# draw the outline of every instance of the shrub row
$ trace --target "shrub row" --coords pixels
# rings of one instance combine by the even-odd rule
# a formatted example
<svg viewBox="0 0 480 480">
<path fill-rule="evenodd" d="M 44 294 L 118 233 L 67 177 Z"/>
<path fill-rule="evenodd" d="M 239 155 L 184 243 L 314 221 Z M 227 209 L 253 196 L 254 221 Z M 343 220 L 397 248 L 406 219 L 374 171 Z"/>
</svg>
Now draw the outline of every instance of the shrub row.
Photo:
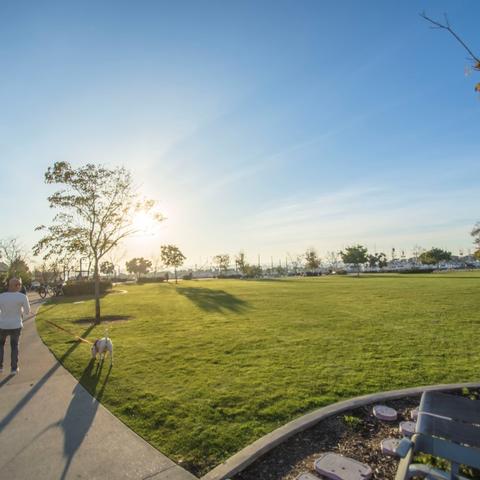
<svg viewBox="0 0 480 480">
<path fill-rule="evenodd" d="M 392 271 L 392 272 L 405 274 L 430 273 L 434 272 L 435 269 L 431 268 L 425 269 L 414 268 L 409 269 L 396 271 Z"/>
<path fill-rule="evenodd" d="M 140 277 L 137 281 L 138 284 L 153 283 L 161 283 L 165 281 L 166 280 L 165 277 Z"/>
<path fill-rule="evenodd" d="M 131 280 L 129 278 L 121 277 L 111 277 L 107 279 L 113 283 L 124 283 Z"/>
<path fill-rule="evenodd" d="M 90 281 L 68 281 L 66 285 L 62 288 L 65 296 L 93 295 L 95 290 L 94 281 L 88 280 Z M 100 293 L 104 293 L 108 290 L 112 288 L 112 281 L 102 280 L 100 282 Z"/>
</svg>

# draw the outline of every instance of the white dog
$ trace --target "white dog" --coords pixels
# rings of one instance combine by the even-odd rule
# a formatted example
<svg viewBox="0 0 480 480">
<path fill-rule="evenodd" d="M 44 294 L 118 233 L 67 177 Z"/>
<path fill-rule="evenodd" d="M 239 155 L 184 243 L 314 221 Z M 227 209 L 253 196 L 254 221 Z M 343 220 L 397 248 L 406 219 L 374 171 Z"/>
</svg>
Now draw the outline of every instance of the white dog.
<svg viewBox="0 0 480 480">
<path fill-rule="evenodd" d="M 110 365 L 113 365 L 113 345 L 111 339 L 107 337 L 103 337 L 103 338 L 95 340 L 95 341 L 92 345 L 91 350 L 92 358 L 97 359 L 98 354 L 102 363 L 106 354 L 109 353 L 110 355 Z"/>
</svg>

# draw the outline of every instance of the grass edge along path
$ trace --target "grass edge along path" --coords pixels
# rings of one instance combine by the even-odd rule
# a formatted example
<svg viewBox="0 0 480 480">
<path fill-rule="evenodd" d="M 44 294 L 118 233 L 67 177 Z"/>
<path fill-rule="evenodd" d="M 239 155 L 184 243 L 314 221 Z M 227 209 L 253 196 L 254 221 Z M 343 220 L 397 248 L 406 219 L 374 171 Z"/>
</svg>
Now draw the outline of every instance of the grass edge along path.
<svg viewBox="0 0 480 480">
<path fill-rule="evenodd" d="M 127 295 L 107 295 L 102 301 L 104 314 L 109 318 L 121 318 L 94 327 L 86 338 L 91 340 L 104 335 L 106 327 L 114 342 L 115 362 L 101 402 L 127 425 L 161 451 L 196 475 L 201 475 L 258 438 L 304 413 L 340 400 L 369 393 L 428 384 L 466 382 L 478 379 L 479 350 L 478 345 L 480 272 L 424 275 L 380 275 L 359 277 L 330 277 L 265 281 L 222 280 L 126 286 Z M 94 302 L 74 303 L 78 298 L 57 299 L 38 313 L 37 326 L 42 339 L 59 359 L 74 339 L 45 322 L 50 320 L 80 335 L 89 327 Z M 90 349 L 86 345 L 76 350 L 62 363 L 77 378 L 81 378 L 89 362 Z M 84 376 L 83 385 L 92 392 L 92 386 Z"/>
</svg>

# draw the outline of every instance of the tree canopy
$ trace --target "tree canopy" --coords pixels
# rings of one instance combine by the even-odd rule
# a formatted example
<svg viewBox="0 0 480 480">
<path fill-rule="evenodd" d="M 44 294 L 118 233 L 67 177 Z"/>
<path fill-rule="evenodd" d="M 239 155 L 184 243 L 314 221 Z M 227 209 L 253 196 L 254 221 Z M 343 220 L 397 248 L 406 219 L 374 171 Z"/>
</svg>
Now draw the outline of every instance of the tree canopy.
<svg viewBox="0 0 480 480">
<path fill-rule="evenodd" d="M 321 261 L 315 249 L 314 248 L 310 248 L 306 250 L 305 257 L 305 267 L 309 270 L 316 270 L 320 267 L 321 263 Z"/>
<path fill-rule="evenodd" d="M 474 240 L 473 241 L 476 246 L 480 249 L 480 222 L 477 222 L 471 232 L 471 236 L 472 236 Z"/>
<path fill-rule="evenodd" d="M 100 323 L 99 263 L 104 256 L 118 246 L 121 241 L 135 233 L 134 220 L 136 214 L 140 212 L 149 212 L 158 222 L 164 218 L 153 210 L 155 203 L 151 200 L 141 200 L 134 186 L 130 172 L 122 167 L 109 168 L 99 165 L 89 164 L 76 168 L 72 167 L 68 162 L 57 162 L 45 172 L 45 183 L 60 186 L 62 188 L 48 197 L 50 207 L 58 211 L 50 226 L 42 225 L 36 228 L 45 234 L 34 247 L 35 255 L 43 254 L 44 261 L 57 255 L 82 257 L 86 256 L 93 261 L 95 286 L 95 321 Z"/>
<path fill-rule="evenodd" d="M 225 272 L 228 270 L 230 262 L 230 256 L 227 254 L 219 254 L 213 257 L 213 263 L 217 265 L 218 269 L 223 272 Z"/>
<path fill-rule="evenodd" d="M 357 269 L 357 275 L 359 275 L 361 265 L 367 263 L 368 259 L 367 255 L 368 249 L 361 245 L 350 246 L 345 248 L 345 250 L 340 252 L 341 259 L 346 264 L 354 265 Z"/>
<path fill-rule="evenodd" d="M 247 263 L 245 253 L 242 251 L 240 251 L 235 258 L 235 263 L 237 271 L 238 270 L 243 274 L 245 274 L 245 270 L 247 266 Z"/>
<path fill-rule="evenodd" d="M 128 272 L 136 275 L 137 279 L 143 274 L 143 275 L 147 274 L 152 266 L 152 262 L 149 260 L 142 257 L 136 257 L 126 262 L 126 268 Z"/>
<path fill-rule="evenodd" d="M 186 258 L 177 246 L 173 245 L 161 245 L 161 259 L 164 265 L 168 267 L 174 267 L 175 281 L 177 284 L 177 268 L 181 266 Z"/>
<path fill-rule="evenodd" d="M 32 277 L 27 261 L 26 253 L 17 238 L 0 239 L 0 260 L 5 263 L 7 267 L 6 278 L 19 277 L 24 284 L 30 284 Z"/>
<path fill-rule="evenodd" d="M 451 259 L 452 254 L 448 251 L 433 247 L 433 248 L 420 254 L 419 259 L 422 264 L 429 265 L 434 265 L 438 264 L 442 261 L 447 261 Z"/>
<path fill-rule="evenodd" d="M 367 257 L 369 266 L 373 268 L 376 267 L 382 268 L 386 266 L 388 263 L 386 254 L 382 252 L 379 253 L 370 254 L 369 253 Z"/>
<path fill-rule="evenodd" d="M 105 261 L 101 263 L 100 268 L 100 272 L 105 275 L 111 275 L 115 273 L 115 265 L 110 261 Z"/>
</svg>

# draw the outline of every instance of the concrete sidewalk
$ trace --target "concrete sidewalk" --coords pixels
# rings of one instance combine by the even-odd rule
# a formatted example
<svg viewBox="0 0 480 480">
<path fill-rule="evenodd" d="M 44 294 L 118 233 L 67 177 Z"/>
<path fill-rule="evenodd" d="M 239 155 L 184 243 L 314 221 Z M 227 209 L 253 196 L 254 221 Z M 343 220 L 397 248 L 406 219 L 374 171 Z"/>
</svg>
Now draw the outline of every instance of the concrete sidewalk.
<svg viewBox="0 0 480 480">
<path fill-rule="evenodd" d="M 187 472 L 147 443 L 106 410 L 60 365 L 39 338 L 34 320 L 30 318 L 25 323 L 20 342 L 20 374 L 14 377 L 7 376 L 10 370 L 10 351 L 8 338 L 5 350 L 4 373 L 0 380 L 0 478 L 16 480 L 101 479 L 196 480 L 196 477 Z M 31 297 L 32 307 L 36 310 L 40 304 L 39 298 Z M 105 385 L 98 385 L 100 394 Z M 110 367 L 108 360 L 103 368 Z"/>
</svg>

